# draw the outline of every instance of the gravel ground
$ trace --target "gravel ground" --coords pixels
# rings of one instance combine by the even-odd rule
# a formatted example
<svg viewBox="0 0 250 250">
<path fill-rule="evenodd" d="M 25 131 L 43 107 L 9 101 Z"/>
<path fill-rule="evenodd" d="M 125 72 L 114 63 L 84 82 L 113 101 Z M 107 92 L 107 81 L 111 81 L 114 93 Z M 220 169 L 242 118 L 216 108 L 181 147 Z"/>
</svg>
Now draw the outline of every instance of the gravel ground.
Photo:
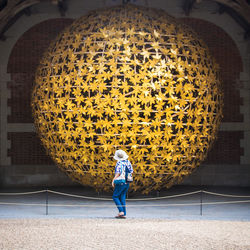
<svg viewBox="0 0 250 250">
<path fill-rule="evenodd" d="M 6 249 L 10 250 L 21 249 L 64 249 L 62 250 L 71 249 L 162 249 L 236 249 L 250 249 L 250 222 L 230 221 L 180 221 L 153 219 L 84 219 L 80 218 L 68 219 L 53 219 L 0 219 L 0 249 Z"/>
</svg>

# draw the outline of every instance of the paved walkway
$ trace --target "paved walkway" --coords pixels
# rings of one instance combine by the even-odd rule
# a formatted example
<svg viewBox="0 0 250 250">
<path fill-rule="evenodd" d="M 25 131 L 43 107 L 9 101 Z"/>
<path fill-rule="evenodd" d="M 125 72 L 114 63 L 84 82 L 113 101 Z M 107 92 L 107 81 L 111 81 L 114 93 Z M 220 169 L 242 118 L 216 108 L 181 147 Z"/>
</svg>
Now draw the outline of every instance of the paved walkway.
<svg viewBox="0 0 250 250">
<path fill-rule="evenodd" d="M 215 195 L 204 193 L 197 193 L 186 196 L 176 197 L 169 199 L 147 200 L 146 199 L 156 197 L 156 193 L 150 196 L 144 196 L 128 197 L 131 199 L 142 198 L 146 200 L 139 201 L 127 200 L 127 218 L 155 219 L 192 220 L 233 220 L 250 221 L 250 188 L 216 188 L 201 188 L 204 190 L 222 194 L 229 194 L 235 196 L 249 196 L 247 197 L 235 197 Z M 93 200 L 61 195 L 53 193 L 47 193 L 43 193 L 24 195 L 0 195 L 0 214 L 0 218 L 99 218 L 108 219 L 112 218 L 117 214 L 117 210 L 112 200 Z M 81 188 L 51 188 L 49 189 L 69 194 L 99 198 L 104 197 L 111 198 L 110 195 L 101 194 L 97 195 L 94 191 Z M 198 187 L 186 187 L 178 186 L 160 193 L 159 196 L 169 196 L 198 191 L 202 189 Z M 31 189 L 27 190 L 0 189 L 0 193 L 15 193 L 35 191 Z M 1 204 L 2 203 L 16 203 L 14 204 Z M 231 204 L 229 202 L 238 202 Z M 243 203 L 242 201 L 249 201 Z"/>
</svg>

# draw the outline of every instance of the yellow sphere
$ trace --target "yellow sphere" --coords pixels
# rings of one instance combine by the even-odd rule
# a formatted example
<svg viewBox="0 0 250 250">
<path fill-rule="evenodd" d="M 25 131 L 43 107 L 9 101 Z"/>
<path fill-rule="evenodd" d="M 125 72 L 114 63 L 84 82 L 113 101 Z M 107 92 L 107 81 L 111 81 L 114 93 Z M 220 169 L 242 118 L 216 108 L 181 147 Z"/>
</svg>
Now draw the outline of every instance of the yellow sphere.
<svg viewBox="0 0 250 250">
<path fill-rule="evenodd" d="M 115 164 L 113 157 L 115 150 L 122 149 L 127 152 L 134 168 L 134 181 L 131 187 L 132 191 L 141 191 L 145 193 L 167 187 L 179 182 L 196 168 L 205 157 L 215 138 L 222 115 L 222 94 L 215 64 L 203 42 L 198 39 L 195 33 L 164 12 L 157 10 L 128 4 L 120 6 L 93 11 L 77 20 L 54 41 L 43 58 L 36 72 L 35 85 L 32 96 L 32 107 L 37 129 L 43 143 L 54 161 L 64 171 L 74 180 L 97 189 L 110 190 Z"/>
</svg>

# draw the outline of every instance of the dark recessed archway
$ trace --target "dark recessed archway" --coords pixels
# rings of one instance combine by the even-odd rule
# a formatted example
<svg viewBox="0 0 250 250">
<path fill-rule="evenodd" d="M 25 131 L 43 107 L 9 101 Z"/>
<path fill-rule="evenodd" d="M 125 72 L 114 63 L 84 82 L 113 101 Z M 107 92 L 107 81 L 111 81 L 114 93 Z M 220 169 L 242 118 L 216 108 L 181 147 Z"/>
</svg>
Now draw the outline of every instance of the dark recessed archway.
<svg viewBox="0 0 250 250">
<path fill-rule="evenodd" d="M 48 47 L 50 43 L 64 28 L 72 23 L 73 19 L 56 18 L 44 21 L 32 27 L 21 36 L 16 43 L 13 48 L 9 58 L 7 70 L 11 77 L 11 82 L 7 85 L 11 90 L 11 97 L 8 101 L 8 105 L 11 109 L 11 115 L 8 116 L 8 123 L 33 123 L 30 101 L 32 85 L 33 85 L 35 71 L 44 52 Z M 9 151 L 9 155 L 11 158 L 12 164 L 22 165 L 29 164 L 53 164 L 49 157 L 46 154 L 44 149 L 41 145 L 36 133 L 32 132 L 18 132 L 14 133 L 8 133 L 8 137 L 11 141 L 11 148 Z"/>
<path fill-rule="evenodd" d="M 227 122 L 231 123 L 236 122 L 243 122 L 243 116 L 240 112 L 240 106 L 244 103 L 240 96 L 239 84 L 240 74 L 243 70 L 243 65 L 240 53 L 233 39 L 220 27 L 214 24 L 204 20 L 193 18 L 181 18 L 180 21 L 191 27 L 207 45 L 220 67 L 220 71 L 224 92 L 223 122 Z M 205 163 L 210 164 L 240 164 L 240 156 L 243 155 L 243 149 L 241 148 L 240 141 L 243 137 L 243 131 L 219 131 L 218 138 L 208 155 L 208 157 Z"/>
<path fill-rule="evenodd" d="M 195 18 L 182 18 L 179 20 L 191 27 L 201 38 L 205 42 L 209 48 L 212 55 L 213 55 L 220 67 L 220 71 L 224 90 L 224 105 L 223 116 L 224 114 L 223 122 L 243 122 L 243 117 L 240 111 L 240 107 L 243 103 L 240 97 L 239 84 L 240 74 L 243 70 L 243 65 L 240 53 L 234 41 L 223 29 L 216 25 L 210 22 L 203 20 Z"/>
</svg>

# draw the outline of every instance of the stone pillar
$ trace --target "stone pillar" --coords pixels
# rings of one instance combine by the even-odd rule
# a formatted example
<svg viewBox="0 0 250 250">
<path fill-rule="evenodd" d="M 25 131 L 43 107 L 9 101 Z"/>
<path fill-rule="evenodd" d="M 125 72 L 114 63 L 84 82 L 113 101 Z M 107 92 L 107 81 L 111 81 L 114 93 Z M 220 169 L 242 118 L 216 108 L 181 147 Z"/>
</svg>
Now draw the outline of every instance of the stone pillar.
<svg viewBox="0 0 250 250">
<path fill-rule="evenodd" d="M 241 145 L 244 150 L 244 154 L 245 155 L 241 156 L 241 164 L 250 164 L 250 78 L 248 73 L 244 72 L 240 74 L 240 80 L 242 87 L 241 91 L 240 89 L 240 94 L 243 99 L 243 104 L 244 104 L 241 108 L 241 112 L 244 116 L 244 137 L 241 141 Z"/>
<path fill-rule="evenodd" d="M 0 142 L 1 152 L 0 158 L 1 162 L 1 165 L 5 166 L 7 165 L 11 165 L 11 161 L 9 156 L 8 158 L 8 150 L 10 147 L 10 142 L 8 139 L 8 123 L 7 118 L 10 113 L 10 106 L 9 108 L 7 102 L 10 97 L 10 92 L 8 88 L 7 89 L 7 84 L 11 79 L 10 80 L 10 75 L 6 73 L 5 67 L 0 67 L 0 78 L 1 100 L 1 104 L 0 109 L 1 107 L 0 113 L 1 117 L 0 124 L 0 132 L 1 138 Z"/>
</svg>

